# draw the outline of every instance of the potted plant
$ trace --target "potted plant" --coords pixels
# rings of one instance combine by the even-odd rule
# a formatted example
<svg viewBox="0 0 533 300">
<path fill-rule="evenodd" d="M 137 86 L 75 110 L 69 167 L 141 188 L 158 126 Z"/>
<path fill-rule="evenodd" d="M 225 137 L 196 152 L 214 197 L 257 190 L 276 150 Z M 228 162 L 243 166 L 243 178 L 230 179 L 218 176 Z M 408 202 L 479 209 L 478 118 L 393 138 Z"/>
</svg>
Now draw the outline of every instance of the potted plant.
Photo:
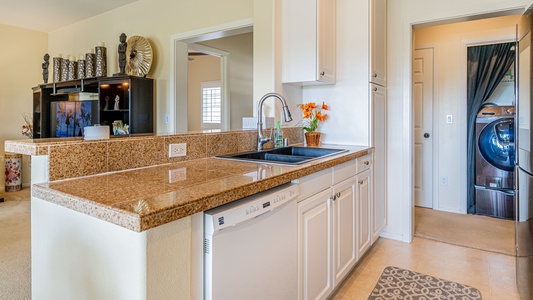
<svg viewBox="0 0 533 300">
<path fill-rule="evenodd" d="M 321 112 L 324 111 L 329 110 L 329 107 L 323 101 L 321 106 L 319 107 L 313 102 L 309 102 L 305 104 L 298 104 L 297 106 L 301 109 L 303 114 L 303 119 L 297 124 L 300 124 L 306 132 L 305 133 L 305 137 L 307 146 L 314 147 L 319 146 L 321 133 L 317 131 L 319 123 L 323 122 L 327 119 L 328 115 Z"/>
</svg>

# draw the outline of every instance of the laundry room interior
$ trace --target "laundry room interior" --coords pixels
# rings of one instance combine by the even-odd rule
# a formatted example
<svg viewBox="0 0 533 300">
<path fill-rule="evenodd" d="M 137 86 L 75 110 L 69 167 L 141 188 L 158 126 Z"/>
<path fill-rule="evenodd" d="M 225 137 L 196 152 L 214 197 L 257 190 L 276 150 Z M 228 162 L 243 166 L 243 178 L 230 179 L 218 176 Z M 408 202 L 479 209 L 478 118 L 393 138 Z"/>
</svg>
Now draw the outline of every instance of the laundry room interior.
<svg viewBox="0 0 533 300">
<path fill-rule="evenodd" d="M 414 152 L 415 236 L 419 236 L 501 253 L 512 253 L 514 244 L 514 171 L 514 155 L 515 67 L 513 58 L 510 67 L 506 68 L 502 77 L 490 91 L 491 95 L 471 111 L 472 105 L 468 100 L 468 79 L 475 74 L 469 74 L 468 59 L 469 49 L 510 43 L 512 53 L 516 39 L 516 25 L 519 15 L 504 16 L 493 16 L 472 20 L 455 20 L 444 24 L 436 23 L 416 25 L 413 30 L 413 108 Z M 480 121 L 491 123 L 496 119 L 505 119 L 496 126 L 492 125 L 492 140 L 501 141 L 495 148 L 488 145 L 487 149 L 501 149 L 492 158 L 504 165 L 494 170 L 489 162 L 484 170 L 481 163 L 477 163 L 480 170 L 476 171 L 476 153 L 479 161 L 483 161 L 477 147 L 480 132 L 476 132 L 477 113 L 482 113 L 483 109 L 487 110 Z M 469 113 L 474 125 L 469 137 Z M 475 155 L 468 155 L 469 145 Z"/>
</svg>

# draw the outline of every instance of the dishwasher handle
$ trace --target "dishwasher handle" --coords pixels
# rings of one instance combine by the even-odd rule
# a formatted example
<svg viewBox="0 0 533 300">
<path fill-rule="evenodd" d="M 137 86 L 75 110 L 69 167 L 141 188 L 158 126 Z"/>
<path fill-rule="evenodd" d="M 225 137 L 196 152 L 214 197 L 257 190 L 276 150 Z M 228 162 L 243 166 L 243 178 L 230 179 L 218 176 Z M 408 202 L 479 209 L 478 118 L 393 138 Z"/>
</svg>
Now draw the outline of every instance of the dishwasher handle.
<svg viewBox="0 0 533 300">
<path fill-rule="evenodd" d="M 262 217 L 266 217 L 272 213 L 282 208 L 290 203 L 290 201 L 286 202 L 279 206 L 272 208 L 273 209 L 263 211 L 259 214 L 255 215 L 252 217 L 244 219 L 238 222 L 231 224 L 227 224 L 230 226 L 223 227 L 217 230 L 217 232 L 220 232 L 234 228 L 244 225 L 257 219 Z"/>
<path fill-rule="evenodd" d="M 295 184 L 288 184 L 288 185 L 253 196 L 249 198 L 242 199 L 214 209 L 204 213 L 204 229 L 206 233 L 213 233 L 225 229 L 225 228 L 238 226 L 276 209 L 286 203 L 296 201 L 298 194 L 298 186 Z"/>
</svg>

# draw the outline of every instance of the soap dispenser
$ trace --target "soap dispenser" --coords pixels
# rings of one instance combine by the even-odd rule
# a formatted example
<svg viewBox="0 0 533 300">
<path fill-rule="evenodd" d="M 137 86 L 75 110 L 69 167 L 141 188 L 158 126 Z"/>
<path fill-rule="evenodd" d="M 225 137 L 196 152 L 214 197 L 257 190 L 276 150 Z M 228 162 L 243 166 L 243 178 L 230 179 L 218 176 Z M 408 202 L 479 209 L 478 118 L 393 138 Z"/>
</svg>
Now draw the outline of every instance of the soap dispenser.
<svg viewBox="0 0 533 300">
<path fill-rule="evenodd" d="M 274 148 L 279 148 L 283 147 L 283 135 L 280 126 L 280 122 L 278 119 L 277 126 L 275 131 L 274 140 Z"/>
</svg>

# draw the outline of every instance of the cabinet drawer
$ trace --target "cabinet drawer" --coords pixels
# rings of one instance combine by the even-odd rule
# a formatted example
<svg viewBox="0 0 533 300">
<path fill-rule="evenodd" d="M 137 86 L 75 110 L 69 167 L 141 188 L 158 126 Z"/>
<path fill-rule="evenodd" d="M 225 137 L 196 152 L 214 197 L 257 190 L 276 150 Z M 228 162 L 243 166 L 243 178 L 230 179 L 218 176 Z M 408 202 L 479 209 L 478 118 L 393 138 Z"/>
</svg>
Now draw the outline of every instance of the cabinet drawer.
<svg viewBox="0 0 533 300">
<path fill-rule="evenodd" d="M 356 173 L 359 173 L 370 168 L 371 168 L 373 162 L 372 153 L 370 153 L 366 155 L 358 158 L 356 160 Z"/>
<path fill-rule="evenodd" d="M 333 175 L 333 180 L 332 184 L 334 185 L 343 181 L 355 175 L 356 173 L 356 160 L 352 160 L 350 161 L 333 167 L 333 172 L 332 177 Z"/>
<path fill-rule="evenodd" d="M 299 188 L 299 192 L 298 201 L 304 200 L 309 197 L 315 194 L 331 187 L 332 179 L 332 173 L 331 168 L 291 181 L 298 184 Z"/>
</svg>

